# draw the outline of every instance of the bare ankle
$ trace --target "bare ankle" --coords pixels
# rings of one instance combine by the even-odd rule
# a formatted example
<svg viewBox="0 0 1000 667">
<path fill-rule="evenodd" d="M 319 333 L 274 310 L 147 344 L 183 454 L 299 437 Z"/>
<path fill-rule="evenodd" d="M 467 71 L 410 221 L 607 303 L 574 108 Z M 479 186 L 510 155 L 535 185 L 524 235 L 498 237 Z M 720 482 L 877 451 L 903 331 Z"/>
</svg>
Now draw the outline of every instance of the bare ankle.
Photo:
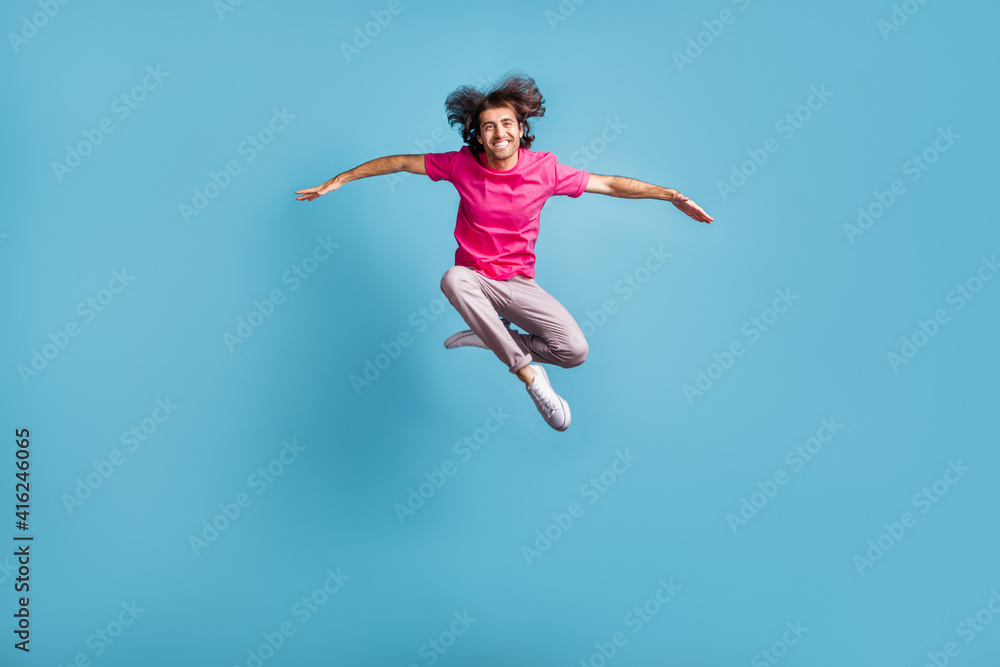
<svg viewBox="0 0 1000 667">
<path fill-rule="evenodd" d="M 524 382 L 526 386 L 530 386 L 534 380 L 535 374 L 534 370 L 529 365 L 524 367 L 517 372 L 517 376 Z"/>
</svg>

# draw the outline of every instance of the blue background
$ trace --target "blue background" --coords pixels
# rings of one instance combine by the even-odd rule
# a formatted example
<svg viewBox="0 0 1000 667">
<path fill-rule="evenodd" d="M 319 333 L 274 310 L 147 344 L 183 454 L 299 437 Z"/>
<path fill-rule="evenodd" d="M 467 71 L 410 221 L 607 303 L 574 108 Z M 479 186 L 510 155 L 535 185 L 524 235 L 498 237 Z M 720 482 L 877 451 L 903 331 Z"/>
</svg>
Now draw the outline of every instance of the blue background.
<svg viewBox="0 0 1000 667">
<path fill-rule="evenodd" d="M 481 6 L 457 2 L 347 3 L 246 1 L 223 12 L 208 0 L 176 3 L 72 2 L 25 29 L 42 5 L 19 0 L 4 6 L 1 274 L 2 540 L 14 545 L 14 428 L 31 429 L 32 651 L 16 651 L 9 628 L 16 605 L 12 556 L 1 557 L 2 665 L 70 665 L 79 654 L 94 665 L 251 665 L 264 637 L 288 621 L 295 630 L 262 665 L 305 665 L 592 665 L 705 667 L 772 664 L 760 651 L 773 651 L 783 665 L 922 665 L 954 640 L 960 667 L 1000 665 L 1000 618 L 965 636 L 959 626 L 1000 591 L 996 426 L 999 281 L 988 282 L 960 309 L 947 296 L 1000 250 L 992 198 L 998 173 L 996 3 L 927 1 L 893 32 L 879 28 L 895 11 L 891 2 L 527 3 Z M 443 99 L 460 84 L 485 86 L 513 69 L 534 77 L 547 102 L 532 148 L 594 173 L 625 175 L 679 190 L 703 206 L 716 222 L 696 223 L 665 202 L 595 196 L 550 199 L 542 215 L 536 279 L 586 327 L 591 355 L 580 368 L 549 370 L 553 385 L 572 405 L 573 425 L 563 434 L 546 427 L 523 387 L 489 351 L 443 349 L 442 339 L 466 326 L 438 289 L 454 254 L 455 189 L 414 175 L 369 178 L 306 204 L 293 195 L 377 156 L 458 150 L 461 137 L 445 125 Z M 888 357 L 941 308 L 950 317 L 912 358 L 894 368 Z M 349 578 L 303 624 L 292 608 L 338 569 Z M 286 299 L 239 345 L 223 339 L 277 288 Z M 906 189 L 862 235 L 844 231 L 896 179 Z M 410 516 L 395 508 L 449 459 L 456 471 Z M 319 238 L 339 247 L 295 290 L 281 277 L 316 249 Z M 843 427 L 798 471 L 785 455 L 816 435 L 824 418 Z M 940 128 L 959 136 L 915 182 L 903 165 L 932 146 Z M 241 170 L 187 221 L 181 211 L 231 159 Z M 293 440 L 302 450 L 259 495 L 250 478 Z M 661 579 L 680 588 L 636 633 L 626 616 L 656 594 Z M 779 148 L 732 192 L 719 186 L 771 137 Z M 200 550 L 191 541 L 239 495 L 251 503 Z M 68 173 L 53 167 L 108 118 L 114 128 Z M 250 161 L 239 145 L 271 123 L 275 109 L 293 116 Z M 523 553 L 575 501 L 583 512 L 532 558 Z M 636 459 L 601 495 L 581 487 L 612 465 L 618 451 Z M 949 460 L 968 468 L 932 506 L 913 502 L 949 469 Z M 165 73 L 124 119 L 115 100 L 142 83 L 148 67 Z M 66 501 L 117 449 L 124 461 L 81 501 Z M 23 372 L 69 321 L 80 328 L 35 374 Z M 109 627 L 132 601 L 143 610 L 111 645 L 94 638 Z M 427 643 L 449 633 L 455 613 L 478 619 L 442 653 Z M 152 433 L 131 452 L 120 437 L 143 420 Z M 672 255 L 658 272 L 642 272 L 652 246 Z M 392 20 L 345 54 L 375 14 Z M 867 567 L 856 564 L 880 537 L 892 547 Z M 118 294 L 100 293 L 122 268 L 134 278 Z M 356 390 L 350 379 L 380 360 L 379 377 Z M 883 535 L 906 511 L 915 518 L 899 540 Z M 725 368 L 710 365 L 738 340 L 745 351 Z M 716 377 L 700 396 L 684 392 L 701 371 Z M 799 297 L 774 322 L 776 289 Z M 484 441 L 466 460 L 452 447 L 466 436 Z M 395 358 L 377 357 L 403 332 L 411 336 Z M 798 111 L 803 121 L 790 137 L 775 124 Z M 760 505 L 745 524 L 734 523 L 744 498 Z M 77 304 L 111 296 L 90 321 Z M 637 292 L 615 291 L 627 274 L 646 281 Z M 491 409 L 507 415 L 497 432 L 485 434 Z M 822 85 L 831 94 L 820 106 L 802 107 Z M 179 406 L 158 424 L 157 398 Z M 628 642 L 600 656 L 618 631 Z"/>
</svg>

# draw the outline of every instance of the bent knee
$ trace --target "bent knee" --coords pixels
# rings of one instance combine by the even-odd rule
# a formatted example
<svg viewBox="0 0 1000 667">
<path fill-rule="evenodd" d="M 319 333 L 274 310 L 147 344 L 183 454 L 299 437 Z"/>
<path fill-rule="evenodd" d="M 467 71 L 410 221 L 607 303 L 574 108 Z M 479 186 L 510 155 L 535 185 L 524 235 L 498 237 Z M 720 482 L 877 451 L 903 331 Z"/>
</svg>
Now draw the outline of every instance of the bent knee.
<svg viewBox="0 0 1000 667">
<path fill-rule="evenodd" d="M 440 288 L 443 293 L 447 295 L 455 293 L 463 284 L 467 284 L 470 277 L 468 271 L 470 270 L 466 267 L 456 265 L 448 269 L 442 277 L 440 284 Z"/>
<path fill-rule="evenodd" d="M 589 349 L 589 345 L 584 337 L 580 335 L 578 340 L 574 340 L 572 346 L 563 354 L 563 368 L 569 368 L 576 367 L 584 363 L 588 355 Z"/>
</svg>

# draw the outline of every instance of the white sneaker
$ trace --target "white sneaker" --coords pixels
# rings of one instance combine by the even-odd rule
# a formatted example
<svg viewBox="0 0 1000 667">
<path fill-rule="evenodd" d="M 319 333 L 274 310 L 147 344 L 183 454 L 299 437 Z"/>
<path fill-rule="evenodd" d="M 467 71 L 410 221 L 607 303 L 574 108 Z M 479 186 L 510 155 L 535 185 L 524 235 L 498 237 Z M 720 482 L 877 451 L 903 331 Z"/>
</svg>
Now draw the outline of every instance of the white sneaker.
<svg viewBox="0 0 1000 667">
<path fill-rule="evenodd" d="M 443 342 L 446 349 L 452 349 L 465 346 L 470 346 L 488 349 L 476 333 L 471 330 L 463 330 L 452 335 Z"/>
<path fill-rule="evenodd" d="M 465 346 L 471 346 L 484 349 L 488 349 L 476 333 L 471 330 L 463 330 L 452 335 L 443 342 L 446 349 L 452 349 Z M 504 318 L 500 319 L 509 330 L 511 322 Z"/>
<path fill-rule="evenodd" d="M 531 368 L 535 371 L 535 377 L 531 384 L 526 387 L 540 413 L 550 426 L 559 431 L 564 431 L 569 427 L 571 418 L 569 404 L 555 392 L 548 380 L 546 371 L 542 366 L 532 364 Z"/>
</svg>

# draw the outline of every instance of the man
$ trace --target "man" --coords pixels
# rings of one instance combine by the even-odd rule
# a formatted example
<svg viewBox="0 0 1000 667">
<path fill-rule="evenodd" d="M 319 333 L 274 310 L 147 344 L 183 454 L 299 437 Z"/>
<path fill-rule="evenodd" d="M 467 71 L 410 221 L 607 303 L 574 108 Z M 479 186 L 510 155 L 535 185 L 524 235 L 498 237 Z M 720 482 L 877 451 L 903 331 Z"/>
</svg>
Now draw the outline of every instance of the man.
<svg viewBox="0 0 1000 667">
<path fill-rule="evenodd" d="M 450 124 L 460 126 L 465 145 L 459 151 L 389 156 L 374 159 L 339 175 L 317 187 L 297 191 L 297 200 L 310 201 L 356 179 L 404 171 L 451 182 L 461 195 L 455 233 L 458 244 L 455 264 L 442 277 L 441 289 L 470 328 L 446 339 L 445 348 L 473 346 L 491 350 L 524 383 L 538 410 L 549 425 L 562 432 L 570 426 L 571 415 L 568 403 L 554 391 L 542 366 L 532 362 L 547 363 L 568 369 L 584 362 L 589 348 L 581 329 L 566 309 L 534 281 L 534 246 L 538 235 L 540 211 L 548 197 L 558 195 L 577 197 L 586 192 L 625 198 L 651 198 L 669 201 L 696 221 L 710 223 L 713 219 L 694 202 L 676 191 L 629 178 L 593 174 L 561 164 L 552 153 L 531 151 L 530 118 L 544 116 L 544 101 L 532 78 L 512 75 L 503 79 L 486 94 L 464 85 L 449 95 L 446 101 Z M 512 323 L 525 333 L 509 328 Z"/>
</svg>

